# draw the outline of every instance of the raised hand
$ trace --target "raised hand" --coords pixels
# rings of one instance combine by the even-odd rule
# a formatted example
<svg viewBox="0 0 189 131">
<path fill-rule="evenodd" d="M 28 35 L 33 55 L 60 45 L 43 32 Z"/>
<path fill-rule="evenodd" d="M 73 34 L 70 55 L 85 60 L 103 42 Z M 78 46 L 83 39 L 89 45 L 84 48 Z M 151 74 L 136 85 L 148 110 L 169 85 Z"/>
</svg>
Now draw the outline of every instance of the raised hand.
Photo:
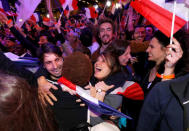
<svg viewBox="0 0 189 131">
<path fill-rule="evenodd" d="M 171 44 L 166 47 L 167 48 L 166 53 L 166 57 L 165 68 L 164 75 L 166 75 L 173 74 L 174 72 L 174 71 L 176 64 L 181 57 L 182 57 L 183 53 L 183 51 L 181 47 L 179 42 L 174 38 L 173 39 L 174 44 Z"/>
<path fill-rule="evenodd" d="M 47 101 L 50 105 L 54 105 L 53 101 L 51 100 L 57 101 L 57 99 L 50 91 L 51 88 L 57 90 L 58 88 L 52 84 L 47 81 L 44 76 L 42 76 L 38 78 L 38 91 L 39 97 L 42 102 L 42 103 L 46 105 L 48 103 L 46 103 Z"/>
</svg>

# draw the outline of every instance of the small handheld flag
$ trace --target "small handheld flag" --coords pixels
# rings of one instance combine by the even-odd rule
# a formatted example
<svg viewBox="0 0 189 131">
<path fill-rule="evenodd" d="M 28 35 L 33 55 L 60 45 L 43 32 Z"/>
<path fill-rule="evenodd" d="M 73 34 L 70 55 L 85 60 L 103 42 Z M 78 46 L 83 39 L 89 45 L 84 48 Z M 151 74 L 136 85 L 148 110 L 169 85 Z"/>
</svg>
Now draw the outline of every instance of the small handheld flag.
<svg viewBox="0 0 189 131">
<path fill-rule="evenodd" d="M 87 95 L 86 89 L 85 91 L 82 87 L 75 85 L 66 79 L 67 78 L 61 77 L 58 81 L 59 84 L 63 84 L 69 88 L 75 91 L 76 91 L 76 92 L 80 97 L 90 108 L 95 109 L 95 111 L 101 114 L 110 115 L 118 116 L 120 117 L 124 117 L 128 119 L 132 119 L 132 118 L 122 113 L 108 105 L 102 102 L 95 98 L 94 98 L 88 94 Z"/>
</svg>

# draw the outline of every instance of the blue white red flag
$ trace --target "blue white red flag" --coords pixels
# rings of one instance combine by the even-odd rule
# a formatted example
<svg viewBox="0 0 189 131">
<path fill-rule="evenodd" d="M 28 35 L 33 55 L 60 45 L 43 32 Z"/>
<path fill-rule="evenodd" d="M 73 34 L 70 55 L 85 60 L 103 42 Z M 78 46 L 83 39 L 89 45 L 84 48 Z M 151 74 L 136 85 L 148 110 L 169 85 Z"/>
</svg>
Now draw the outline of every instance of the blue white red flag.
<svg viewBox="0 0 189 131">
<path fill-rule="evenodd" d="M 2 1 L 0 0 L 0 11 L 5 14 L 6 14 L 6 13 L 3 7 Z"/>
<path fill-rule="evenodd" d="M 59 0 L 62 6 L 63 10 L 65 10 L 67 6 L 69 6 L 69 10 L 72 11 L 73 10 L 77 10 L 78 8 L 77 3 L 78 5 L 78 1 L 76 0 Z"/>
<path fill-rule="evenodd" d="M 76 92 L 80 97 L 89 107 L 90 108 L 96 112 L 101 114 L 110 115 L 122 117 L 124 117 L 128 119 L 132 119 L 132 118 L 122 113 L 110 106 L 102 102 L 95 98 L 94 98 L 87 93 L 87 91 L 82 88 L 78 86 L 73 84 L 65 78 L 63 77 L 61 77 L 58 81 L 59 84 L 62 84 L 66 86 L 75 91 L 76 91 Z"/>
<path fill-rule="evenodd" d="M 155 26 L 167 36 L 170 37 L 171 33 L 172 19 L 173 13 L 173 3 L 171 2 L 165 2 L 165 0 L 136 0 L 131 2 L 131 6 L 138 12 L 142 15 L 151 23 Z M 176 4 L 175 18 L 174 33 L 175 33 L 185 25 L 189 19 L 189 8 L 187 8 L 185 3 L 180 3 L 180 2 Z"/>
<path fill-rule="evenodd" d="M 39 13 L 34 13 L 30 16 L 29 20 L 30 20 L 36 23 L 37 22 L 41 21 L 43 19 L 41 18 Z"/>
<path fill-rule="evenodd" d="M 64 17 L 65 15 L 68 19 L 69 18 L 70 10 L 69 11 L 69 7 L 68 4 L 64 10 L 63 9 L 64 13 Z"/>
<path fill-rule="evenodd" d="M 85 8 L 85 12 L 86 10 L 85 14 L 87 18 L 97 18 L 98 16 L 98 14 L 93 6 L 91 7 Z"/>
<path fill-rule="evenodd" d="M 26 20 L 30 18 L 40 2 L 42 1 L 40 0 L 18 0 L 15 5 L 17 9 L 17 16 L 18 14 L 16 21 L 17 26 L 20 27 L 23 25 Z"/>
</svg>

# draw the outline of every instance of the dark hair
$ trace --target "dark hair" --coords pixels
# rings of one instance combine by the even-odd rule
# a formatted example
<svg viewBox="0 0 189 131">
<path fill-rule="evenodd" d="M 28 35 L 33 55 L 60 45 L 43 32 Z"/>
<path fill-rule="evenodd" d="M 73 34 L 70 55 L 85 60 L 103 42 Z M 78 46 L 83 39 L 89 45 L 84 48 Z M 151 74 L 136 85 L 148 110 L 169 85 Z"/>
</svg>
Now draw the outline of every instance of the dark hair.
<svg viewBox="0 0 189 131">
<path fill-rule="evenodd" d="M 91 54 L 90 50 L 86 47 L 82 45 L 80 47 L 74 50 L 74 52 L 78 51 L 84 53 L 82 54 L 88 55 L 89 58 L 91 58 Z"/>
<path fill-rule="evenodd" d="M 108 46 L 106 50 L 112 52 L 118 60 L 119 62 L 119 56 L 123 55 L 124 54 L 126 49 L 127 49 L 130 44 L 130 42 L 125 40 L 117 39 L 115 39 L 110 46 Z M 124 75 L 126 79 L 130 79 L 128 78 L 132 76 L 128 76 L 130 75 L 128 70 L 126 70 L 128 69 L 124 67 L 126 66 L 121 66 L 120 64 L 120 68 L 123 73 L 124 71 Z"/>
<path fill-rule="evenodd" d="M 81 30 L 80 39 L 80 40 L 83 46 L 84 45 L 86 47 L 88 47 L 92 45 L 92 36 L 93 38 L 92 30 L 89 28 L 85 28 Z"/>
<path fill-rule="evenodd" d="M 162 46 L 165 47 L 170 44 L 170 38 L 169 38 L 161 32 L 159 31 L 155 32 L 155 33 L 153 37 L 155 37 Z"/>
<path fill-rule="evenodd" d="M 31 131 L 53 131 L 54 129 L 52 121 L 53 117 L 48 115 L 47 111 L 49 111 L 43 106 L 38 97 L 37 88 L 31 88 L 27 81 L 20 77 L 11 75 L 5 74 L 1 72 L 0 75 L 0 117 L 0 130 L 3 131 L 26 131 L 24 130 Z"/>
<path fill-rule="evenodd" d="M 55 43 L 55 39 L 54 39 L 49 31 L 43 30 L 42 30 L 39 35 L 39 38 L 43 36 L 45 36 L 47 38 L 48 42 Z"/>
<path fill-rule="evenodd" d="M 100 29 L 100 26 L 104 23 L 110 23 L 111 24 L 113 29 L 113 34 L 115 31 L 115 25 L 111 19 L 109 18 L 102 18 L 104 19 L 100 19 L 98 22 L 98 27 L 99 25 L 98 29 Z M 98 32 L 99 32 L 99 31 L 98 30 Z"/>
<path fill-rule="evenodd" d="M 59 56 L 60 58 L 62 55 L 62 53 L 59 47 L 51 43 L 48 43 L 44 44 L 38 49 L 37 54 L 38 57 L 43 64 L 44 54 L 47 53 L 53 53 Z"/>
<path fill-rule="evenodd" d="M 111 72 L 108 76 L 117 72 L 121 71 L 121 66 L 119 62 L 119 60 L 115 53 L 114 52 L 109 50 L 105 50 L 99 57 L 102 56 L 104 56 L 105 60 L 106 60 L 107 64 L 111 70 Z"/>
<path fill-rule="evenodd" d="M 154 26 L 152 25 L 146 25 L 145 28 L 149 27 L 152 28 L 154 34 L 155 29 L 154 31 Z"/>
<path fill-rule="evenodd" d="M 169 45 L 170 43 L 170 38 L 168 37 L 160 31 L 158 30 L 159 31 L 155 32 L 154 36 L 151 38 L 154 38 L 155 37 L 161 45 L 163 47 L 165 47 Z M 165 68 L 164 69 L 165 60 L 163 61 L 162 62 L 159 66 L 158 73 L 161 73 L 159 74 L 163 73 Z M 153 65 L 154 65 L 153 61 L 152 64 Z"/>
<path fill-rule="evenodd" d="M 134 31 L 135 33 L 135 29 L 138 28 L 144 27 L 145 29 L 145 25 L 137 25 L 134 27 Z"/>
<path fill-rule="evenodd" d="M 175 68 L 175 72 L 176 76 L 182 75 L 189 72 L 189 46 L 188 42 L 189 44 L 189 39 L 188 35 L 184 29 L 182 29 L 178 31 L 174 34 L 174 38 L 179 42 L 181 47 L 183 51 L 183 55 L 179 61 L 177 63 Z M 163 45 L 161 46 L 166 47 L 170 42 L 170 38 L 169 38 L 163 34 L 159 31 L 155 33 L 154 37 L 158 39 L 158 41 Z M 162 73 L 164 70 L 160 71 L 157 72 Z M 163 63 L 162 65 L 164 65 Z M 164 69 L 163 67 L 162 69 Z"/>
<path fill-rule="evenodd" d="M 107 50 L 110 50 L 111 51 L 118 57 L 124 54 L 125 51 L 130 44 L 130 42 L 125 40 L 118 39 L 114 39 L 116 40 L 113 40 L 111 45 L 107 47 L 106 51 Z"/>
<path fill-rule="evenodd" d="M 183 51 L 183 55 L 181 59 L 180 59 L 176 65 L 175 70 L 175 74 L 182 75 L 189 72 L 189 36 L 184 28 L 183 28 L 174 34 L 174 38 L 176 38 L 176 39 L 180 44 Z"/>
</svg>

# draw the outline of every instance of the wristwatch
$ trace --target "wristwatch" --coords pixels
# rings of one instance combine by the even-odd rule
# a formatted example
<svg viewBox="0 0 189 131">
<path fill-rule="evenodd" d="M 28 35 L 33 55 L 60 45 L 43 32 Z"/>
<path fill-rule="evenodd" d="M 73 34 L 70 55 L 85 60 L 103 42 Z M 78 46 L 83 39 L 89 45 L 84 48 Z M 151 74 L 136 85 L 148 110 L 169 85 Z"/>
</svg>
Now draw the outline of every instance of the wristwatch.
<svg viewBox="0 0 189 131">
<path fill-rule="evenodd" d="M 101 93 L 102 91 L 102 89 L 97 89 L 96 91 L 97 93 Z"/>
</svg>

